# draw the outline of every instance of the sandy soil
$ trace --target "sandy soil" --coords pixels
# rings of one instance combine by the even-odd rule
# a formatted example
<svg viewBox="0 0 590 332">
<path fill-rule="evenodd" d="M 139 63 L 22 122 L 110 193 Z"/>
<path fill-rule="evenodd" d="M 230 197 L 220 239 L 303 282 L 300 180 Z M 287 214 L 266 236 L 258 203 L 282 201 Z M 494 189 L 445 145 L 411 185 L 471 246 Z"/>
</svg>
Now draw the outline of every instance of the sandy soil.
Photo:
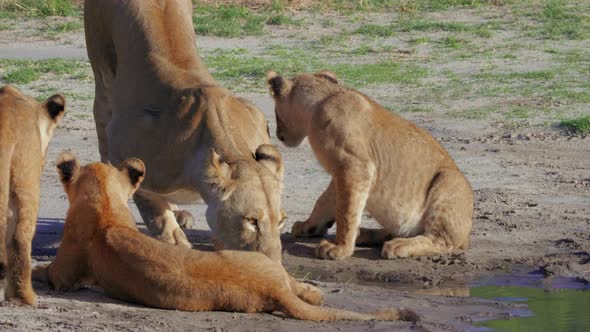
<svg viewBox="0 0 590 332">
<path fill-rule="evenodd" d="M 98 289 L 60 294 L 39 285 L 40 304 L 38 309 L 16 307 L 7 303 L 0 304 L 0 330 L 39 331 L 103 330 L 107 331 L 150 330 L 174 331 L 191 330 L 227 331 L 238 330 L 298 330 L 389 331 L 394 329 L 413 331 L 454 331 L 471 329 L 470 322 L 509 315 L 523 305 L 510 304 L 471 298 L 465 286 L 484 276 L 515 271 L 540 271 L 547 277 L 566 275 L 578 277 L 581 282 L 590 280 L 590 161 L 590 137 L 572 135 L 558 128 L 538 127 L 517 129 L 481 120 L 452 119 L 433 114 L 403 114 L 428 130 L 447 148 L 473 185 L 477 198 L 471 249 L 467 253 L 426 258 L 382 260 L 377 248 L 357 248 L 354 257 L 338 262 L 317 260 L 312 256 L 316 240 L 305 241 L 295 240 L 289 233 L 283 234 L 283 264 L 294 276 L 317 283 L 327 294 L 327 305 L 363 311 L 390 306 L 402 306 L 414 309 L 423 317 L 420 323 L 354 322 L 318 323 L 302 322 L 268 314 L 192 313 L 145 308 L 106 298 Z M 57 132 L 50 146 L 42 182 L 42 197 L 33 255 L 37 261 L 52 260 L 59 245 L 67 203 L 66 198 L 56 175 L 54 161 L 57 154 L 64 149 L 73 150 L 84 163 L 98 160 L 97 142 L 91 117 L 70 117 Z M 287 149 L 279 145 L 286 163 L 286 171 L 283 204 L 289 216 L 286 232 L 293 222 L 307 217 L 316 199 L 329 182 L 329 178 L 316 161 L 306 142 L 299 149 Z M 62 54 L 66 58 L 86 58 L 79 32 L 60 42 L 26 36 L 19 41 L 7 34 L 0 38 L 0 57 L 47 58 Z M 210 250 L 209 233 L 204 217 L 204 203 L 185 207 L 197 218 L 197 224 L 186 233 L 197 249 Z M 268 116 L 274 134 L 273 104 L 265 94 L 242 94 L 252 101 Z M 203 40 L 202 48 L 218 48 L 221 43 L 211 38 Z M 259 47 L 259 40 L 231 41 L 244 46 Z M 89 113 L 92 100 L 73 105 Z M 363 226 L 377 226 L 367 215 L 363 220 Z M 135 206 L 130 203 L 140 221 Z"/>
</svg>

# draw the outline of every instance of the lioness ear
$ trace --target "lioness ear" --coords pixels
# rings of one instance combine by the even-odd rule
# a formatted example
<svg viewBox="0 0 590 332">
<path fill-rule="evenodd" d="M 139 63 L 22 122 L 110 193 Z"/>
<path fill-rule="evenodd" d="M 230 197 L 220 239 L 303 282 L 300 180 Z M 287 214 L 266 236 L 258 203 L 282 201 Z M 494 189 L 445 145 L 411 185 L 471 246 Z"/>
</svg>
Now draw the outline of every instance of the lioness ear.
<svg viewBox="0 0 590 332">
<path fill-rule="evenodd" d="M 331 71 L 327 70 L 323 70 L 315 74 L 316 78 L 317 77 L 323 78 L 335 84 L 339 84 L 339 82 L 337 78 L 335 73 Z"/>
<path fill-rule="evenodd" d="M 134 188 L 138 188 L 143 180 L 145 176 L 145 165 L 140 159 L 136 158 L 130 158 L 125 160 L 120 164 L 118 168 L 127 175 L 131 183 Z"/>
<path fill-rule="evenodd" d="M 255 153 L 255 159 L 262 164 L 271 171 L 281 180 L 283 179 L 284 171 L 284 166 L 281 155 L 278 149 L 273 145 L 267 144 L 263 144 L 258 147 Z"/>
<path fill-rule="evenodd" d="M 73 182 L 79 174 L 80 166 L 78 161 L 72 153 L 68 151 L 63 151 L 65 152 L 60 153 L 56 161 L 56 165 L 59 176 L 62 183 L 65 184 Z"/>
<path fill-rule="evenodd" d="M 46 99 L 42 106 L 47 113 L 50 119 L 55 120 L 53 121 L 58 121 L 60 117 L 63 113 L 65 109 L 65 97 L 60 94 L 56 94 Z"/>
<path fill-rule="evenodd" d="M 271 96 L 280 97 L 285 96 L 290 90 L 292 86 L 291 81 L 280 76 L 274 71 L 270 71 L 267 75 L 267 83 L 268 83 Z"/>
<path fill-rule="evenodd" d="M 212 148 L 210 151 L 210 158 L 209 163 L 206 169 L 206 181 L 212 186 L 214 190 L 220 194 L 220 200 L 226 200 L 234 189 L 234 182 L 232 179 L 232 170 L 230 166 L 226 162 L 222 160 L 220 155 L 216 153 L 215 149 Z"/>
</svg>

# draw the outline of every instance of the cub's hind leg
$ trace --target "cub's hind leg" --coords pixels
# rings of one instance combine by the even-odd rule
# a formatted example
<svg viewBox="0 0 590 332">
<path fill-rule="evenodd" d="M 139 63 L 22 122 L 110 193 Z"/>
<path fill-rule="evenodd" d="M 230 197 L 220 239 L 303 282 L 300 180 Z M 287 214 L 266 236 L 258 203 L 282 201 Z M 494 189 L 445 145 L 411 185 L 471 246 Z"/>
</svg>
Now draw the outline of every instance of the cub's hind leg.
<svg viewBox="0 0 590 332">
<path fill-rule="evenodd" d="M 160 240 L 167 243 L 181 245 L 190 248 L 192 247 L 186 236 L 180 227 L 177 221 L 176 216 L 170 204 L 162 198 L 154 194 L 150 194 L 137 192 L 133 197 L 144 222 L 151 234 Z"/>
<path fill-rule="evenodd" d="M 469 244 L 469 235 L 471 230 L 474 206 L 474 196 L 470 185 L 463 175 L 459 170 L 444 170 L 437 174 L 432 182 L 427 201 L 427 207 L 423 217 L 424 234 L 410 238 L 397 238 L 385 243 L 382 250 L 382 256 L 386 258 L 418 256 L 422 256 L 449 253 L 455 250 L 466 249 Z"/>
<path fill-rule="evenodd" d="M 321 195 L 316 202 L 311 214 L 305 222 L 298 221 L 294 223 L 291 232 L 295 237 L 323 237 L 333 225 L 335 221 L 336 209 L 336 200 L 335 181 L 333 178 L 332 180 L 327 188 Z"/>
<path fill-rule="evenodd" d="M 310 304 L 315 305 L 320 305 L 324 303 L 324 295 L 322 291 L 318 288 L 312 285 L 298 281 L 292 277 L 288 275 L 290 287 L 293 291 L 297 297 Z"/>
</svg>

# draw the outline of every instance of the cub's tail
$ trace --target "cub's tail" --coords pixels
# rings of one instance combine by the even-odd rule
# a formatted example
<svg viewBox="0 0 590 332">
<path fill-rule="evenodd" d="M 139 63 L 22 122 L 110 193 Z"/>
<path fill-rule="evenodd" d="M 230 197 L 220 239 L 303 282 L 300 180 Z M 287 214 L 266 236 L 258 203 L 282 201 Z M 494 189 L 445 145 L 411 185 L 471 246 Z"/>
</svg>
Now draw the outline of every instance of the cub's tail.
<svg viewBox="0 0 590 332">
<path fill-rule="evenodd" d="M 289 316 L 297 319 L 319 321 L 350 320 L 383 320 L 392 321 L 397 320 L 410 321 L 414 322 L 419 321 L 419 317 L 414 311 L 406 309 L 396 309 L 392 308 L 369 313 L 360 313 L 346 310 L 317 306 L 306 303 L 293 294 L 287 293 L 279 302 L 282 307 L 282 311 Z"/>
</svg>

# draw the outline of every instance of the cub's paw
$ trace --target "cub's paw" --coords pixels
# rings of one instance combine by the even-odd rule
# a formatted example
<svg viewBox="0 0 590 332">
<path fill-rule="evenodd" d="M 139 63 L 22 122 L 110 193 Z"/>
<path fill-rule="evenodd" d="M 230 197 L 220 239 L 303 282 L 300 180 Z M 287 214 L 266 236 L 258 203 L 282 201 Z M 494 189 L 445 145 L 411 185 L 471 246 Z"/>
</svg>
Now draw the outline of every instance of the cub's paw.
<svg viewBox="0 0 590 332">
<path fill-rule="evenodd" d="M 195 220 L 191 213 L 185 210 L 175 210 L 177 211 L 173 211 L 175 217 L 177 221 L 177 222 L 181 229 L 188 229 L 193 227 L 195 223 Z"/>
<path fill-rule="evenodd" d="M 401 239 L 390 240 L 392 241 L 385 242 L 383 246 L 381 256 L 388 259 L 399 258 L 403 258 L 411 256 L 411 253 L 413 250 L 414 245 L 411 240 L 407 239 L 399 238 Z"/>
<path fill-rule="evenodd" d="M 33 290 L 29 289 L 30 290 L 24 290 L 20 292 L 16 293 L 8 287 L 5 291 L 5 299 L 14 304 L 19 306 L 23 306 L 27 305 L 32 306 L 37 306 L 37 297 Z"/>
<path fill-rule="evenodd" d="M 298 295 L 299 298 L 308 303 L 314 305 L 321 305 L 325 302 L 325 297 L 322 291 L 318 288 L 312 285 L 303 283 L 299 283 L 300 291 Z"/>
<path fill-rule="evenodd" d="M 354 247 L 351 249 L 345 246 L 341 245 L 336 245 L 326 240 L 322 240 L 316 248 L 316 256 L 319 258 L 324 259 L 339 260 L 351 256 L 354 249 Z"/>
</svg>

